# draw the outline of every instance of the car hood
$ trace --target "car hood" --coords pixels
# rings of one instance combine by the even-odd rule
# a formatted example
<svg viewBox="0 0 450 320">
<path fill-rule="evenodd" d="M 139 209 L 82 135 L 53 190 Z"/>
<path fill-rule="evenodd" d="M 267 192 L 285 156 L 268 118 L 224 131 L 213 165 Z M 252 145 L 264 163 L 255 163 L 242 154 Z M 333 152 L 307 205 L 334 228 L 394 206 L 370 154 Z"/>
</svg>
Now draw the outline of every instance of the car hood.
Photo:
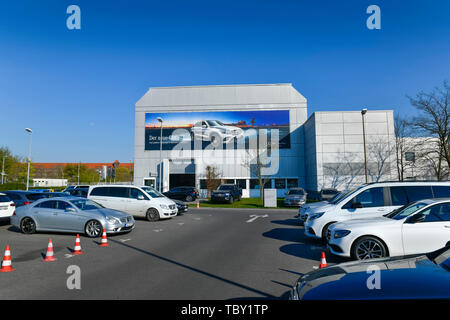
<svg viewBox="0 0 450 320">
<path fill-rule="evenodd" d="M 242 131 L 242 129 L 238 127 L 230 126 L 222 126 L 220 127 L 227 130 L 231 130 L 231 131 L 233 130 Z"/>
<path fill-rule="evenodd" d="M 339 222 L 334 224 L 330 226 L 330 230 L 335 229 L 352 229 L 360 227 L 367 227 L 368 225 L 375 224 L 378 226 L 383 225 L 390 225 L 398 223 L 398 220 L 387 218 L 383 216 L 379 217 L 378 217 L 363 219 L 355 219 L 347 220 L 343 222 Z"/>
<path fill-rule="evenodd" d="M 166 197 L 161 197 L 157 198 L 153 198 L 153 200 L 158 200 L 156 201 L 160 204 L 173 205 L 176 203 L 173 200 Z"/>
<path fill-rule="evenodd" d="M 304 199 L 307 197 L 304 195 L 286 195 L 285 198 L 286 200 L 297 199 Z"/>
<path fill-rule="evenodd" d="M 213 193 L 218 193 L 223 194 L 228 193 L 232 193 L 232 191 L 230 190 L 214 190 Z"/>
<path fill-rule="evenodd" d="M 102 209 L 88 210 L 83 211 L 83 213 L 88 213 L 97 214 L 105 217 L 107 216 L 112 217 L 119 218 L 119 219 L 130 215 L 128 214 L 117 210 L 106 208 L 100 208 Z"/>
<path fill-rule="evenodd" d="M 344 263 L 310 272 L 300 279 L 305 282 L 300 292 L 300 298 L 317 300 L 332 299 L 339 300 L 356 299 L 404 299 L 437 298 L 450 298 L 450 272 L 432 262 L 424 255 L 417 256 L 373 259 L 365 261 L 357 261 Z M 380 289 L 369 289 L 367 284 L 373 284 L 374 270 L 380 270 Z"/>
</svg>

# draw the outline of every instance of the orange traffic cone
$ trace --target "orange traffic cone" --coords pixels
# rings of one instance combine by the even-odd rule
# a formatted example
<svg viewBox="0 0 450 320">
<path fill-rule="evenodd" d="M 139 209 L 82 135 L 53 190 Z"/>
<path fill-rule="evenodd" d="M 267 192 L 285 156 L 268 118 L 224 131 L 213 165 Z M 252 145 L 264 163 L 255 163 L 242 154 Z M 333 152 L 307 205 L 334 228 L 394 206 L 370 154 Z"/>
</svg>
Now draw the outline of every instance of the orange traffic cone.
<svg viewBox="0 0 450 320">
<path fill-rule="evenodd" d="M 56 261 L 55 257 L 54 259 L 54 255 L 53 248 L 52 239 L 50 238 L 49 240 L 48 247 L 45 258 L 43 261 Z"/>
<path fill-rule="evenodd" d="M 101 244 L 98 246 L 103 247 L 108 247 L 109 245 L 107 241 L 106 230 L 107 229 L 103 229 L 102 239 L 101 240 Z"/>
<path fill-rule="evenodd" d="M 8 272 L 16 270 L 12 268 L 11 258 L 10 247 L 11 246 L 7 245 L 5 251 L 4 257 L 2 262 L 2 266 L 0 270 L 0 272 Z"/>
<path fill-rule="evenodd" d="M 75 245 L 74 249 L 73 254 L 82 254 L 80 241 L 79 234 L 77 234 Z"/>
<path fill-rule="evenodd" d="M 199 200 L 197 200 L 197 209 L 200 208 L 199 204 Z"/>
<path fill-rule="evenodd" d="M 319 269 L 322 268 L 328 267 L 327 266 L 327 261 L 326 263 L 325 253 L 323 252 L 322 251 L 321 256 L 320 262 Z"/>
</svg>

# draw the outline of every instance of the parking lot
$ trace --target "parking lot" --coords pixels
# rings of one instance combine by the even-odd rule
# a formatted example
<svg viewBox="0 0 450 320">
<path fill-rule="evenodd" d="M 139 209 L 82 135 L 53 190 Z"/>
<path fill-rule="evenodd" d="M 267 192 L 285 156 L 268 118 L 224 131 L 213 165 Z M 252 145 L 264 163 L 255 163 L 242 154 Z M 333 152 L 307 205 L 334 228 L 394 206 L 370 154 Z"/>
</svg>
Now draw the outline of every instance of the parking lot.
<svg viewBox="0 0 450 320">
<path fill-rule="evenodd" d="M 311 271 L 318 266 L 321 252 L 327 250 L 320 241 L 306 239 L 303 230 L 296 217 L 297 211 L 239 209 L 191 208 L 188 213 L 168 220 L 154 222 L 138 219 L 136 227 L 131 233 L 108 237 L 109 247 L 99 247 L 100 238 L 94 239 L 81 236 L 82 255 L 72 255 L 75 242 L 75 234 L 40 233 L 27 236 L 5 222 L 0 227 L 0 246 L 3 250 L 8 243 L 11 247 L 12 265 L 16 270 L 8 273 L 0 273 L 0 299 L 249 299 L 272 299 L 287 298 L 288 290 L 301 274 Z M 70 265 L 79 266 L 81 273 L 81 289 L 67 289 L 67 280 L 71 275 L 65 272 Z M 53 239 L 56 262 L 43 262 L 49 238 Z M 328 264 L 340 263 L 342 259 L 327 255 Z"/>
</svg>

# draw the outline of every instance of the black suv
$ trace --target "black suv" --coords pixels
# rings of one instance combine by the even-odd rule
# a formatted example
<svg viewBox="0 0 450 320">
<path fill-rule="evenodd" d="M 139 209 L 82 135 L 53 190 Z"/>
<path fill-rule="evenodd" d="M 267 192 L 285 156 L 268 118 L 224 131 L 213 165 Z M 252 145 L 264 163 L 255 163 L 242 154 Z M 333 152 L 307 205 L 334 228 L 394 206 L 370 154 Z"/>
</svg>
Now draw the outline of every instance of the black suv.
<svg viewBox="0 0 450 320">
<path fill-rule="evenodd" d="M 211 201 L 214 202 L 221 202 L 225 201 L 231 204 L 232 203 L 236 200 L 241 200 L 242 195 L 242 191 L 237 185 L 231 184 L 223 184 L 219 186 L 217 190 L 213 191 L 211 195 Z"/>
<path fill-rule="evenodd" d="M 199 194 L 196 188 L 194 187 L 183 186 L 181 187 L 176 187 L 168 191 L 163 193 L 168 198 L 180 200 L 188 202 L 194 201 L 198 198 Z"/>
</svg>

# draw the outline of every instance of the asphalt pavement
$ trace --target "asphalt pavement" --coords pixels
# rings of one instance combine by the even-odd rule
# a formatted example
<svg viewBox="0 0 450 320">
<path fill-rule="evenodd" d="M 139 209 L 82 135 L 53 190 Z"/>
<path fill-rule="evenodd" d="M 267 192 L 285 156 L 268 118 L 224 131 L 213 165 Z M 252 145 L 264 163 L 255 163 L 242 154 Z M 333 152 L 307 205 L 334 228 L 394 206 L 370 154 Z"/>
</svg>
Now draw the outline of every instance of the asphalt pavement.
<svg viewBox="0 0 450 320">
<path fill-rule="evenodd" d="M 107 237 L 110 247 L 98 247 L 100 240 L 81 236 L 82 255 L 73 255 L 71 250 L 75 243 L 75 234 L 41 233 L 26 236 L 9 224 L 0 225 L 0 248 L 2 257 L 7 243 L 11 246 L 12 264 L 16 271 L 0 274 L 0 299 L 215 299 L 287 299 L 288 291 L 301 274 L 311 271 L 318 266 L 321 252 L 327 250 L 321 242 L 305 238 L 302 227 L 296 218 L 296 211 L 221 209 L 200 209 L 190 208 L 189 212 L 168 220 L 153 222 L 138 219 L 136 227 L 131 233 Z M 78 266 L 80 273 L 80 288 L 68 289 L 67 281 L 73 274 L 68 266 Z M 56 262 L 43 262 L 49 238 L 53 239 Z M 326 261 L 330 264 L 344 261 L 328 254 Z"/>
</svg>

